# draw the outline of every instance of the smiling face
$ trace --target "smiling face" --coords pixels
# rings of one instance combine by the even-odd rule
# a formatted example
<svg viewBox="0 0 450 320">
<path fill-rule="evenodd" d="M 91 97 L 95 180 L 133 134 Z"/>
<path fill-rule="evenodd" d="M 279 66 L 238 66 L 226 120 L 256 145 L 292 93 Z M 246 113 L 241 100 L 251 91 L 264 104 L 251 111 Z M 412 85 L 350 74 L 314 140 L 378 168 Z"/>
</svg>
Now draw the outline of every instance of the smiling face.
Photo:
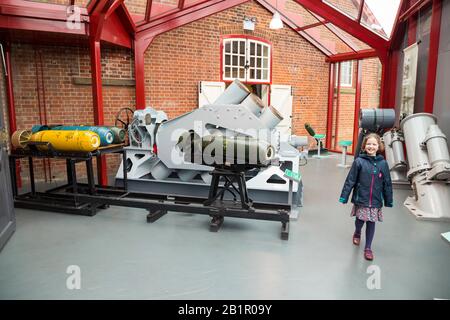
<svg viewBox="0 0 450 320">
<path fill-rule="evenodd" d="M 371 137 L 369 138 L 368 138 L 365 145 L 365 149 L 366 153 L 370 156 L 375 156 L 379 148 L 379 144 L 376 138 Z"/>
</svg>

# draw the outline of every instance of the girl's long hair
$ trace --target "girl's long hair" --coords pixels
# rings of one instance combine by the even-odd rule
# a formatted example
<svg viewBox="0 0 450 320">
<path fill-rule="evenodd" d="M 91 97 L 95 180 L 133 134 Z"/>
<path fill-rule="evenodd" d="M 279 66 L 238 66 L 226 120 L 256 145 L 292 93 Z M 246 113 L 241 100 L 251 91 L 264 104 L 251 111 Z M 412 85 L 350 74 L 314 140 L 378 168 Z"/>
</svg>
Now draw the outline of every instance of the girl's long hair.
<svg viewBox="0 0 450 320">
<path fill-rule="evenodd" d="M 364 137 L 362 144 L 361 151 L 362 149 L 365 153 L 366 144 L 368 139 L 373 138 L 377 140 L 379 147 L 377 151 L 377 154 L 384 152 L 384 145 L 379 135 L 375 133 L 370 133 Z"/>
</svg>

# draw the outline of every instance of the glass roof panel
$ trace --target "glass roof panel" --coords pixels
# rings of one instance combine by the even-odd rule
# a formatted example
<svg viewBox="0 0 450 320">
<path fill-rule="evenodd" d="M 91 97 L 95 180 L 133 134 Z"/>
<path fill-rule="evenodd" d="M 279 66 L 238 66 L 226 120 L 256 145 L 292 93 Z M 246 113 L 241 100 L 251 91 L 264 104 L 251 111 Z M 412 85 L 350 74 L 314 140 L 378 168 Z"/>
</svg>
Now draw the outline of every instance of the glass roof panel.
<svg viewBox="0 0 450 320">
<path fill-rule="evenodd" d="M 178 8 L 178 0 L 153 0 L 152 3 L 150 19 L 151 20 L 156 17 L 159 17 L 164 15 L 171 11 L 172 11 Z"/>
<path fill-rule="evenodd" d="M 304 8 L 293 0 L 278 0 L 278 9 L 281 13 L 287 17 L 299 27 L 303 27 L 312 24 L 318 23 L 320 21 L 317 19 Z M 274 8 L 277 8 L 277 0 L 269 0 L 265 2 L 269 2 Z M 319 19 L 322 20 L 324 19 Z"/>
<path fill-rule="evenodd" d="M 360 23 L 372 31 L 384 37 L 390 37 L 397 13 L 400 4 L 400 0 L 365 0 L 364 8 Z"/>
<path fill-rule="evenodd" d="M 184 3 L 184 8 L 186 8 L 203 2 L 204 2 L 209 0 L 185 0 Z"/>
<path fill-rule="evenodd" d="M 371 49 L 371 47 L 370 46 L 349 34 L 340 28 L 330 23 L 326 25 L 337 34 L 341 38 L 352 48 L 356 51 L 358 51 L 367 49 Z"/>
<path fill-rule="evenodd" d="M 65 5 L 70 5 L 70 0 L 27 0 L 25 1 L 33 2 L 46 3 L 50 4 Z"/>
<path fill-rule="evenodd" d="M 76 5 L 80 7 L 87 7 L 87 5 L 92 1 L 90 0 L 75 0 L 74 5 Z"/>
<path fill-rule="evenodd" d="M 333 54 L 344 53 L 354 51 L 346 43 L 341 40 L 331 31 L 324 25 L 319 26 L 315 27 L 304 30 L 305 33 L 317 41 L 328 50 Z"/>
<path fill-rule="evenodd" d="M 350 17 L 354 19 L 358 18 L 359 9 L 361 4 L 361 0 L 323 0 L 323 2 L 336 9 Z"/>
<path fill-rule="evenodd" d="M 147 2 L 146 0 L 124 0 L 124 3 L 134 22 L 136 23 L 144 20 L 145 18 L 145 14 L 146 10 Z"/>
</svg>

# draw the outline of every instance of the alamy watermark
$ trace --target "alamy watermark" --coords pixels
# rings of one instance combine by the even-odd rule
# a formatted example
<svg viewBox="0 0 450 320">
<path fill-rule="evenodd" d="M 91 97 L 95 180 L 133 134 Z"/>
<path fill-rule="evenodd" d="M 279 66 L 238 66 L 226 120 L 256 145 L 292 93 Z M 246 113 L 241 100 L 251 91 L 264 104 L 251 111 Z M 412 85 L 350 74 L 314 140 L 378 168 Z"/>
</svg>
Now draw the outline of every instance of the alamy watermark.
<svg viewBox="0 0 450 320">
<path fill-rule="evenodd" d="M 77 290 L 81 289 L 81 268 L 77 265 L 69 265 L 66 270 L 66 273 L 70 275 L 66 278 L 66 285 L 67 289 L 72 290 Z"/>
<path fill-rule="evenodd" d="M 377 289 L 377 290 L 381 289 L 381 270 L 379 266 L 377 265 L 370 265 L 367 269 L 366 273 L 370 275 L 366 281 L 366 285 L 369 290 L 373 290 Z"/>
</svg>

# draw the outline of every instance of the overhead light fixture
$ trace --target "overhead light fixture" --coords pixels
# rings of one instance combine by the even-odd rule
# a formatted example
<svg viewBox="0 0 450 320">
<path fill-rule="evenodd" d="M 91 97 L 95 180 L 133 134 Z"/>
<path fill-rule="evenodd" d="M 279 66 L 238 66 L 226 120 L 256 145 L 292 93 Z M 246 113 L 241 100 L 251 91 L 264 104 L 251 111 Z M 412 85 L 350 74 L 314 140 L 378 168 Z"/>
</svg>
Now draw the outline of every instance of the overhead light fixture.
<svg viewBox="0 0 450 320">
<path fill-rule="evenodd" d="M 274 30 L 283 28 L 283 23 L 281 19 L 280 15 L 278 11 L 278 1 L 276 1 L 276 11 L 275 11 L 271 21 L 270 20 L 269 28 Z"/>
</svg>

